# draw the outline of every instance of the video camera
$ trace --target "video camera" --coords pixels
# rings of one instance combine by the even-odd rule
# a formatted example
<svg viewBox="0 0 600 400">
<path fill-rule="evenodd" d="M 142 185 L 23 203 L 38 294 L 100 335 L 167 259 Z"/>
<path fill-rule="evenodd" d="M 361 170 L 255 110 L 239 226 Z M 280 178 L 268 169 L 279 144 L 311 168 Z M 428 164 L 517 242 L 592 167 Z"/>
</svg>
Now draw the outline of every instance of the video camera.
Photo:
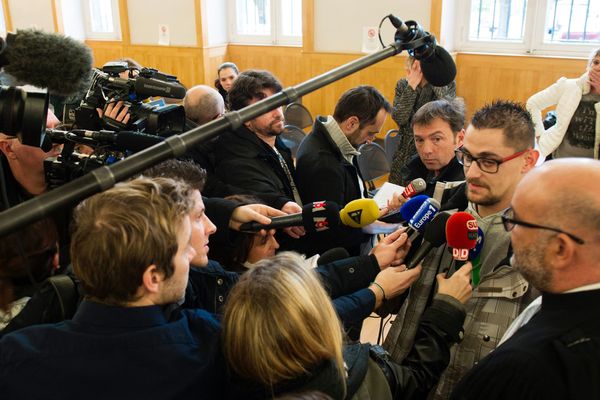
<svg viewBox="0 0 600 400">
<path fill-rule="evenodd" d="M 129 69 L 126 62 L 109 62 L 100 69 L 93 69 L 92 83 L 79 107 L 74 110 L 74 127 L 92 130 L 110 129 L 117 131 L 125 130 L 142 132 L 160 136 L 167 136 L 185 131 L 185 113 L 182 106 L 177 105 L 152 102 L 144 103 L 145 99 L 156 96 L 179 99 L 183 99 L 186 92 L 185 87 L 181 85 L 175 76 L 162 73 L 152 68 L 143 68 L 139 71 Z M 104 109 L 107 103 L 123 101 L 130 106 L 129 111 L 131 116 L 129 121 L 126 125 L 109 118 L 99 118 L 96 108 Z"/>
</svg>

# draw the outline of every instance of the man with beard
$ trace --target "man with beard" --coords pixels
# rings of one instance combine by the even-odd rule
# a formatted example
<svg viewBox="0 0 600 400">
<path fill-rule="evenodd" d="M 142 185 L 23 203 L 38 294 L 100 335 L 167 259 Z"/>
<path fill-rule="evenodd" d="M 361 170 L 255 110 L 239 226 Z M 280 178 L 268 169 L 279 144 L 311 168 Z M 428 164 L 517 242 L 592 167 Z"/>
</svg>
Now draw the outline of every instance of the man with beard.
<svg viewBox="0 0 600 400">
<path fill-rule="evenodd" d="M 471 213 L 476 219 L 479 227 L 483 233 L 483 246 L 472 271 L 473 296 L 466 304 L 467 317 L 465 321 L 463 341 L 452 349 L 450 365 L 443 375 L 433 397 L 437 399 L 447 399 L 457 381 L 480 360 L 493 350 L 510 324 L 531 301 L 534 296 L 525 278 L 511 266 L 509 261 L 512 254 L 509 236 L 502 226 L 501 215 L 510 205 L 516 186 L 524 175 L 534 167 L 539 155 L 534 149 L 534 129 L 530 114 L 520 105 L 505 101 L 497 101 L 478 110 L 474 115 L 466 131 L 463 144 L 456 152 L 458 160 L 464 167 L 466 182 L 446 204 Z M 423 271 L 418 281 L 413 285 L 407 301 L 403 305 L 386 339 L 385 345 L 397 363 L 404 358 L 414 339 L 416 325 L 430 300 L 436 274 L 447 271 L 450 276 L 456 268 L 446 245 L 429 253 L 423 262 Z"/>
<path fill-rule="evenodd" d="M 342 206 L 353 200 L 368 196 L 356 162 L 357 148 L 363 143 L 374 140 L 375 136 L 381 129 L 392 107 L 378 90 L 370 86 L 360 86 L 346 91 L 337 102 L 333 115 L 316 117 L 312 132 L 300 145 L 297 155 L 297 174 L 300 193 L 305 202 L 324 200 L 333 201 Z M 334 247 L 345 247 L 351 255 L 358 255 L 362 244 L 370 238 L 359 229 L 341 226 L 308 235 L 303 241 L 306 246 L 305 252 L 310 255 L 322 252 Z"/>
<path fill-rule="evenodd" d="M 279 136 L 284 131 L 284 120 L 282 107 L 278 107 L 245 123 L 238 129 L 224 132 L 214 143 L 215 159 L 215 173 L 222 182 L 235 188 L 231 193 L 219 193 L 220 196 L 239 194 L 250 194 L 261 198 L 266 204 L 289 214 L 302 212 L 302 202 L 295 183 L 295 171 L 290 152 Z M 282 84 L 269 71 L 247 70 L 238 76 L 229 92 L 230 110 L 236 111 L 282 91 Z M 298 237 L 304 233 L 302 227 L 287 228 L 287 233 L 294 237 Z M 206 195 L 211 196 L 210 187 Z"/>
<path fill-rule="evenodd" d="M 469 372 L 453 392 L 452 399 L 600 399 L 600 353 L 598 344 L 600 340 L 600 251 L 598 245 L 600 238 L 600 190 L 597 185 L 581 185 L 581 176 L 593 182 L 600 177 L 600 162 L 586 159 L 567 158 L 549 162 L 536 169 L 523 179 L 516 189 L 510 206 L 502 216 L 503 227 L 510 232 L 514 253 L 511 264 L 534 286 L 542 292 L 542 296 L 528 307 L 510 327 L 511 337 L 503 337 L 503 343 Z"/>
</svg>

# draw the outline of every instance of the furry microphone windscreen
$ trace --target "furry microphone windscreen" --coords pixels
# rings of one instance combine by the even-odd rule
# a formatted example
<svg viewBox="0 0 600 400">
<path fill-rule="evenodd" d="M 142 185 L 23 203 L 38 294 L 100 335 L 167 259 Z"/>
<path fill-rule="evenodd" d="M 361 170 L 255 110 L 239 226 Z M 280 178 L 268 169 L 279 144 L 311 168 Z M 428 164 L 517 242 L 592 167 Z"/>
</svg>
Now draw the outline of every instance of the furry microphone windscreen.
<svg viewBox="0 0 600 400">
<path fill-rule="evenodd" d="M 74 39 L 62 35 L 34 30 L 19 30 L 16 34 L 8 33 L 6 41 L 7 45 L 1 57 L 8 63 L 3 67 L 5 71 L 16 78 L 20 82 L 42 88 L 47 88 L 50 93 L 64 96 L 68 96 L 87 89 L 92 69 L 93 59 L 90 49 L 84 44 Z"/>
</svg>

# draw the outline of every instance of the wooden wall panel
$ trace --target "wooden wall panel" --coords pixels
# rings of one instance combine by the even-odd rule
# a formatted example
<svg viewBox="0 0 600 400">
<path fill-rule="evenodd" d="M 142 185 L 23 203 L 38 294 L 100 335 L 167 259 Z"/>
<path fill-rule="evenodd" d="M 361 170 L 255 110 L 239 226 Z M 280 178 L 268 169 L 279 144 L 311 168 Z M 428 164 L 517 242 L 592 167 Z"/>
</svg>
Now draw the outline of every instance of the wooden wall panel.
<svg viewBox="0 0 600 400">
<path fill-rule="evenodd" d="M 176 75 L 186 87 L 199 84 L 213 85 L 218 65 L 225 61 L 232 61 L 242 69 L 266 69 L 274 73 L 286 87 L 296 85 L 362 56 L 357 54 L 307 52 L 295 47 L 230 45 L 206 48 L 124 45 L 118 42 L 87 41 L 93 51 L 96 65 L 100 66 L 107 61 L 127 56 L 138 60 L 142 65 L 157 68 L 162 71 Z M 524 102 L 529 96 L 553 83 L 561 76 L 576 77 L 585 71 L 586 60 L 581 59 L 458 53 L 456 57 L 458 71 L 457 80 L 457 94 L 465 99 L 469 118 L 476 109 L 495 99 L 501 98 Z M 396 81 L 404 76 L 405 55 L 401 55 L 378 63 L 304 97 L 303 102 L 315 116 L 332 113 L 338 98 L 347 89 L 362 84 L 372 85 L 378 89 L 392 102 Z M 382 130 L 382 137 L 388 129 L 397 127 L 389 117 Z"/>
</svg>

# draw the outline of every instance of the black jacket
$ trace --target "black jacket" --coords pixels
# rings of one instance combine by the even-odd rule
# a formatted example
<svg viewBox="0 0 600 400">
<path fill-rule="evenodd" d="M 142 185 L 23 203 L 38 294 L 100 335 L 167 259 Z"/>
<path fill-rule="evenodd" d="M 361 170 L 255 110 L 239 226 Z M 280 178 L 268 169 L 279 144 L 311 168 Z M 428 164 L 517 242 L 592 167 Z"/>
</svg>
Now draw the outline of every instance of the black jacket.
<svg viewBox="0 0 600 400">
<path fill-rule="evenodd" d="M 257 196 L 274 208 L 281 209 L 284 204 L 294 200 L 292 189 L 286 174 L 281 165 L 277 156 L 271 147 L 265 143 L 243 125 L 237 130 L 224 132 L 216 141 L 213 148 L 215 156 L 215 172 L 218 178 L 224 183 L 239 189 L 239 193 L 228 193 L 232 194 L 248 194 Z M 290 151 L 277 136 L 275 146 L 284 159 L 293 177 L 295 173 Z"/>
<path fill-rule="evenodd" d="M 349 202 L 366 196 L 360 189 L 358 179 L 362 179 L 358 167 L 345 160 L 336 144 L 334 143 L 322 122 L 325 117 L 319 116 L 315 121 L 312 132 L 302 141 L 297 154 L 297 182 L 300 194 L 305 203 L 323 200 L 334 201 L 341 207 Z M 358 229 L 341 226 L 313 234 L 307 234 L 303 239 L 304 249 L 308 255 L 319 253 L 335 247 L 345 247 L 351 255 L 359 255 L 360 245 L 367 240 L 368 236 Z"/>
<path fill-rule="evenodd" d="M 454 156 L 449 163 L 445 167 L 441 169 L 440 174 L 436 177 L 434 173 L 428 170 L 421 160 L 418 154 L 412 158 L 410 162 L 401 169 L 401 180 L 400 185 L 405 186 L 409 184 L 413 179 L 421 178 L 425 180 L 427 185 L 426 189 L 422 194 L 432 197 L 434 193 L 437 182 L 445 182 L 464 181 L 465 179 L 463 167 Z M 444 203 L 447 199 L 447 193 L 445 193 L 441 203 Z"/>
</svg>

